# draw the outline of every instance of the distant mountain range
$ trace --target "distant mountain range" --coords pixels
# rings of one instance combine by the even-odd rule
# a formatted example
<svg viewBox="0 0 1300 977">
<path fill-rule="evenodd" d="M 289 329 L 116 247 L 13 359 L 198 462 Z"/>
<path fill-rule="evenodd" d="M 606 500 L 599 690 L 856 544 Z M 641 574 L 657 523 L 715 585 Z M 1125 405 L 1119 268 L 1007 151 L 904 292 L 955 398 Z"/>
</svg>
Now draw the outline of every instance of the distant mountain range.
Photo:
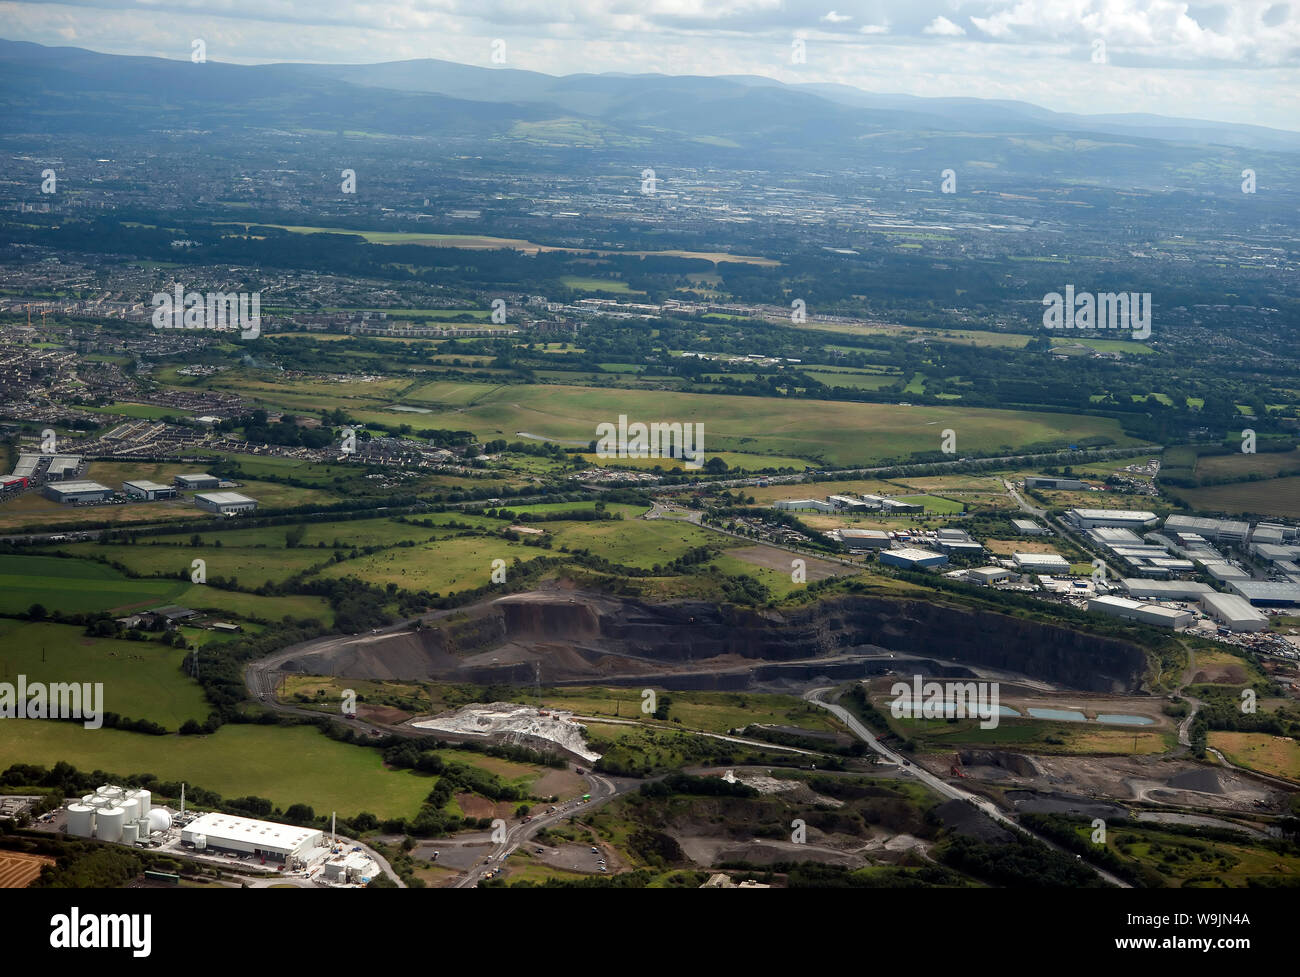
<svg viewBox="0 0 1300 977">
<path fill-rule="evenodd" d="M 521 146 L 595 147 L 660 154 L 713 152 L 723 164 L 750 159 L 768 165 L 847 163 L 924 158 L 955 166 L 974 159 L 993 172 L 1031 172 L 1071 178 L 1132 180 L 1144 174 L 1214 173 L 1216 182 L 1238 165 L 1257 165 L 1253 153 L 1300 153 L 1300 133 L 1259 127 L 1142 115 L 1085 116 L 1057 113 L 1023 102 L 875 94 L 840 85 L 788 85 L 757 76 L 557 75 L 425 60 L 360 65 L 277 64 L 250 66 L 119 56 L 0 40 L 0 107 L 8 133 L 130 134 L 166 131 L 269 129 L 372 132 L 407 137 L 514 140 Z"/>
</svg>

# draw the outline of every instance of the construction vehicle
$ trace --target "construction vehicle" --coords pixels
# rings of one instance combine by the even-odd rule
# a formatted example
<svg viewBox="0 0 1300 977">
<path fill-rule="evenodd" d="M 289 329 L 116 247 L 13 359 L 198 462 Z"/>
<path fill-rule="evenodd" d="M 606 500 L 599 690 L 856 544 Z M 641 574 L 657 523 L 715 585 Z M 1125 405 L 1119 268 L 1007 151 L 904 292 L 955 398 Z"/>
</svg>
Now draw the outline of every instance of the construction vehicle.
<svg viewBox="0 0 1300 977">
<path fill-rule="evenodd" d="M 954 761 L 951 767 L 951 773 L 960 778 L 965 779 L 966 775 L 962 767 L 959 753 L 954 755 Z"/>
</svg>

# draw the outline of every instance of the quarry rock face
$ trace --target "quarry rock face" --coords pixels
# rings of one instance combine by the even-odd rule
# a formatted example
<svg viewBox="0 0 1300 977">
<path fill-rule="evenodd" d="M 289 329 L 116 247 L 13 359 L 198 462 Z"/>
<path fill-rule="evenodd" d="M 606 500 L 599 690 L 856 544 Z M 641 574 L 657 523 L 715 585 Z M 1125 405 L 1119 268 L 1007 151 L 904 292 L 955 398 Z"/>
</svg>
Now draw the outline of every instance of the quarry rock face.
<svg viewBox="0 0 1300 977">
<path fill-rule="evenodd" d="M 383 640 L 313 652 L 294 662 L 303 671 L 320 671 L 323 656 L 336 674 L 390 678 L 442 678 L 483 682 L 508 682 L 654 679 L 669 674 L 694 673 L 703 684 L 678 686 L 741 688 L 780 672 L 793 680 L 844 674 L 843 656 L 885 651 L 1021 674 L 1079 691 L 1114 693 L 1137 691 L 1148 666 L 1143 648 L 1125 641 L 993 612 L 928 601 L 848 595 L 789 610 L 757 609 L 690 601 L 651 603 L 579 591 L 538 591 L 494 599 L 424 631 L 387 635 Z"/>
</svg>

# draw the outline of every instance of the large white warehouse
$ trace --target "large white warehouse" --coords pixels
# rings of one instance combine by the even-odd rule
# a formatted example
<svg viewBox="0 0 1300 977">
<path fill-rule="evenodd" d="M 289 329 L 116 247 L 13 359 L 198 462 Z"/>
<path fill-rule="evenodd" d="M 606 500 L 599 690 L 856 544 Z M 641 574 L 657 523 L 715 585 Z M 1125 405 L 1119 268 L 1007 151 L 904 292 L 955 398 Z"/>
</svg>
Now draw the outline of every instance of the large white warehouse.
<svg viewBox="0 0 1300 977">
<path fill-rule="evenodd" d="M 286 861 L 292 858 L 304 858 L 314 848 L 324 845 L 324 834 L 320 829 L 305 828 L 214 812 L 200 816 L 181 829 L 181 841 L 198 849 L 215 849 L 232 852 L 247 853 L 277 861 Z"/>
</svg>

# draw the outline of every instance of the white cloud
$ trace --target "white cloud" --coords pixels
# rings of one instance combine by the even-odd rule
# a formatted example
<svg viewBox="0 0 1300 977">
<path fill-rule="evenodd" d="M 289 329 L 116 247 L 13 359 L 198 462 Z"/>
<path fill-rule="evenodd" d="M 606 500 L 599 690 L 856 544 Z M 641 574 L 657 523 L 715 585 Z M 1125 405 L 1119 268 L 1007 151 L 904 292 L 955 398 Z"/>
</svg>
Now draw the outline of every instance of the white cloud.
<svg viewBox="0 0 1300 977">
<path fill-rule="evenodd" d="M 942 36 L 965 36 L 966 30 L 944 16 L 940 15 L 936 17 L 924 28 L 923 33 L 927 35 Z"/>
<path fill-rule="evenodd" d="M 842 15 L 833 10 L 822 16 L 821 21 L 836 24 L 846 22 L 854 18 L 850 15 Z"/>
<path fill-rule="evenodd" d="M 879 25 L 872 24 L 870 25 L 865 25 L 859 28 L 859 33 L 867 35 L 881 35 L 888 34 L 890 30 L 889 24 Z"/>
</svg>

